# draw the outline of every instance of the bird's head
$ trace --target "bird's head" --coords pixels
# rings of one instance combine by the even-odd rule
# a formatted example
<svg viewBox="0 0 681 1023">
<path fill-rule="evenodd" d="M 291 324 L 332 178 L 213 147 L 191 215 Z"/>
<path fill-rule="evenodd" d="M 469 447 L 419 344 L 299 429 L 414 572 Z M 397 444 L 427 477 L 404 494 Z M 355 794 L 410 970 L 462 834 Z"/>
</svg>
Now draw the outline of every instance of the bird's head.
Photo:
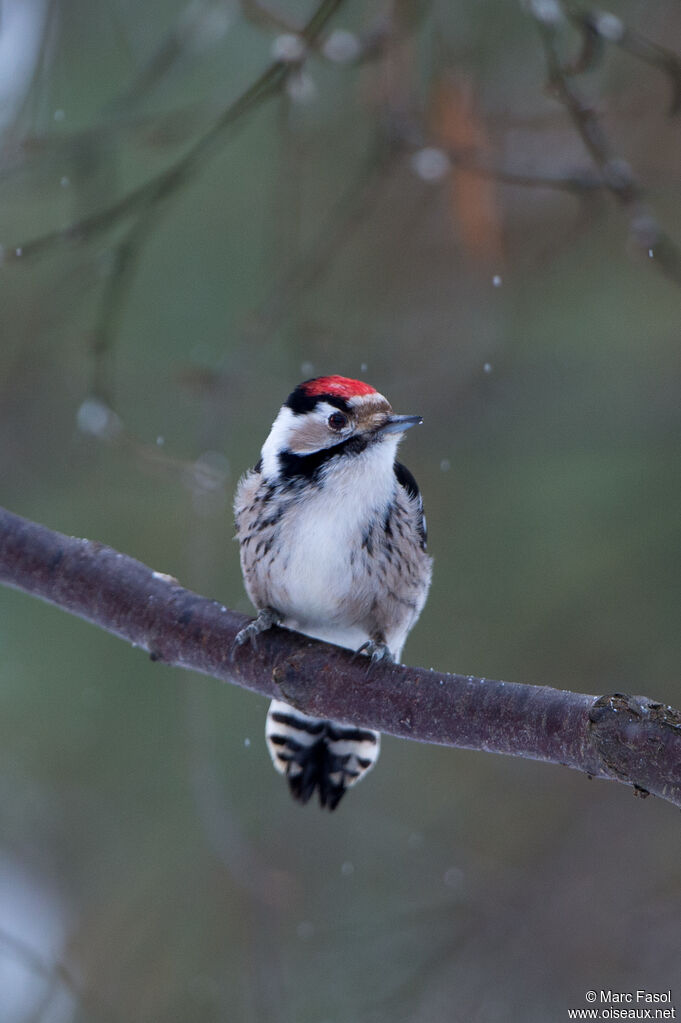
<svg viewBox="0 0 681 1023">
<path fill-rule="evenodd" d="M 418 415 L 395 415 L 388 401 L 370 385 L 341 376 L 325 376 L 302 382 L 289 396 L 280 411 L 262 450 L 261 462 L 263 475 L 269 479 L 309 477 L 317 475 L 335 459 L 342 459 L 360 454 L 375 445 L 382 445 L 387 460 L 392 464 L 397 445 L 404 431 L 423 420 Z"/>
</svg>

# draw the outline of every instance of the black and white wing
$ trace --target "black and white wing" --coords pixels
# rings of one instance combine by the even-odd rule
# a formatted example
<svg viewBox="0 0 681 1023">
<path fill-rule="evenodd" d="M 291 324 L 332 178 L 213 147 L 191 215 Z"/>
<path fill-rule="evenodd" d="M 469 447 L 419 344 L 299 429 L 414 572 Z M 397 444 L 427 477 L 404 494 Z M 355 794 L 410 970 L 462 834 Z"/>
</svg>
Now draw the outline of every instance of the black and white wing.
<svg viewBox="0 0 681 1023">
<path fill-rule="evenodd" d="M 417 517 L 417 529 L 420 537 L 422 550 L 426 551 L 427 539 L 427 527 L 422 498 L 418 485 L 413 475 L 408 468 L 401 463 L 395 461 L 394 472 L 399 485 L 403 487 L 408 496 L 415 506 Z"/>
</svg>

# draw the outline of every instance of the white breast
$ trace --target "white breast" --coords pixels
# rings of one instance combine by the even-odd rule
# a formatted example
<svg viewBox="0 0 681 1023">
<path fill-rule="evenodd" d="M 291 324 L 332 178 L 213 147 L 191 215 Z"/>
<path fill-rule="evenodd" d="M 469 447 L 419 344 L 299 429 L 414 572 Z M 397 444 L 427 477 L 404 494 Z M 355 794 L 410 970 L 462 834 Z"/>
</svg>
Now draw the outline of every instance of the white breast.
<svg viewBox="0 0 681 1023">
<path fill-rule="evenodd" d="M 333 478 L 327 478 L 325 485 L 306 494 L 290 511 L 286 525 L 284 550 L 272 575 L 272 604 L 287 615 L 287 624 L 311 635 L 347 646 L 359 646 L 368 637 L 354 625 L 359 604 L 369 604 L 373 598 L 370 580 L 353 571 L 350 562 L 352 550 L 359 558 L 363 537 L 370 522 L 384 516 L 394 495 L 395 481 L 393 465 L 397 443 L 391 437 L 378 444 L 372 445 L 363 453 L 341 460 L 333 466 Z"/>
</svg>

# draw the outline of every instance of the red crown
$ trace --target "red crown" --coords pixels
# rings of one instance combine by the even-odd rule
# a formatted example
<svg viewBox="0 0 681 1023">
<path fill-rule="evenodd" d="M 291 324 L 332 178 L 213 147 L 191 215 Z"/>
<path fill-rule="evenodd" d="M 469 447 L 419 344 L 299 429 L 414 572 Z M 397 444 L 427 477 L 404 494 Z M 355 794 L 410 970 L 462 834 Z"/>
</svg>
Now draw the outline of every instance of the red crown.
<svg viewBox="0 0 681 1023">
<path fill-rule="evenodd" d="M 313 397 L 320 395 L 332 395 L 347 399 L 357 396 L 362 396 L 377 393 L 373 387 L 363 382 L 336 375 L 321 377 L 310 380 L 300 385 L 300 389 L 308 396 Z"/>
</svg>

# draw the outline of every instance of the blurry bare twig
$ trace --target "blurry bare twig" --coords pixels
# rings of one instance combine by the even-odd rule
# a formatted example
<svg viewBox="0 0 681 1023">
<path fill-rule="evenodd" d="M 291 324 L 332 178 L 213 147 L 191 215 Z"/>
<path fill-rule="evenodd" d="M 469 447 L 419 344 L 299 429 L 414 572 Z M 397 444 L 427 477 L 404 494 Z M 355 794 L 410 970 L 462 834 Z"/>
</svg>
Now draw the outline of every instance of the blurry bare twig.
<svg viewBox="0 0 681 1023">
<path fill-rule="evenodd" d="M 533 189 L 544 189 L 572 193 L 579 196 L 589 195 L 603 190 L 606 186 L 602 177 L 588 169 L 578 172 L 570 172 L 563 174 L 534 174 L 522 172 L 476 159 L 471 153 L 449 150 L 447 152 L 454 166 L 463 168 L 472 173 L 491 178 L 501 184 Z"/>
<path fill-rule="evenodd" d="M 190 0 L 181 10 L 175 21 L 161 39 L 149 57 L 137 71 L 127 88 L 118 95 L 108 107 L 109 111 L 127 109 L 137 103 L 158 85 L 173 69 L 186 53 L 188 48 L 203 32 L 214 31 L 216 18 L 224 24 L 229 17 L 226 0 Z"/>
<path fill-rule="evenodd" d="M 241 0 L 241 9 L 245 17 L 256 26 L 281 32 L 297 34 L 300 30 L 300 26 L 277 10 L 268 6 L 260 0 Z"/>
<path fill-rule="evenodd" d="M 300 255 L 275 280 L 264 300 L 250 316 L 247 331 L 265 334 L 286 314 L 291 304 L 299 294 L 325 276 L 332 261 L 337 258 L 356 230 L 366 223 L 385 190 L 386 182 L 402 154 L 402 149 L 380 139 L 367 155 L 356 175 L 322 220 L 313 238 Z"/>
<path fill-rule="evenodd" d="M 425 15 L 429 5 L 429 0 L 418 2 L 406 0 L 396 3 L 392 0 L 387 0 L 365 29 L 355 32 L 342 29 L 322 40 L 318 38 L 312 43 L 321 57 L 343 64 L 358 65 L 372 62 L 383 56 L 399 35 L 401 29 L 413 32 Z M 261 29 L 298 36 L 302 26 L 261 0 L 241 0 L 241 9 L 244 17 Z"/>
<path fill-rule="evenodd" d="M 629 27 L 617 16 L 609 12 L 567 8 L 568 17 L 582 34 L 582 51 L 567 70 L 571 73 L 580 73 L 593 67 L 601 58 L 607 43 L 614 45 L 645 63 L 657 69 L 667 76 L 671 87 L 670 116 L 676 115 L 681 109 L 681 58 L 674 52 L 653 42 Z"/>
<path fill-rule="evenodd" d="M 590 775 L 630 784 L 639 795 L 653 793 L 681 807 L 681 713 L 658 702 L 616 693 L 597 697 L 536 686 L 501 682 L 396 665 L 368 666 L 364 658 L 284 629 L 275 629 L 261 639 L 257 650 L 234 649 L 235 635 L 249 619 L 186 589 L 175 580 L 97 542 L 68 537 L 0 509 L 0 582 L 47 600 L 148 651 L 154 660 L 207 674 L 269 696 L 277 696 L 313 715 L 350 722 L 414 740 L 512 755 L 566 765 Z"/>
<path fill-rule="evenodd" d="M 56 979 L 68 990 L 75 999 L 80 1000 L 82 994 L 77 982 L 66 967 L 61 962 L 51 963 L 47 961 L 27 943 L 4 929 L 0 929 L 0 946 L 9 950 L 18 959 L 22 960 L 32 972 L 43 977 L 51 986 Z"/>
<path fill-rule="evenodd" d="M 102 295 L 97 323 L 95 350 L 101 362 L 105 359 L 113 336 L 113 328 L 120 314 L 123 295 L 146 236 L 168 200 L 200 170 L 219 148 L 226 132 L 241 122 L 246 115 L 279 92 L 292 70 L 292 62 L 282 57 L 271 62 L 265 69 L 235 100 L 222 110 L 210 126 L 178 160 L 149 180 L 103 208 L 65 227 L 8 248 L 8 258 L 26 259 L 40 255 L 59 244 L 85 242 L 121 223 L 128 224 L 122 238 L 115 246 L 108 280 Z M 321 0 L 299 34 L 303 51 L 313 45 L 343 0 Z M 103 389 L 103 373 L 97 370 L 95 386 Z"/>
<path fill-rule="evenodd" d="M 93 993 L 79 983 L 63 961 L 57 960 L 49 961 L 22 939 L 0 928 L 0 946 L 5 956 L 10 955 L 23 964 L 35 977 L 42 977 L 45 982 L 45 992 L 40 1004 L 30 1018 L 37 1021 L 47 1018 L 48 1011 L 56 993 L 61 988 L 68 992 L 76 1005 L 82 1010 L 86 1010 L 96 1013 L 94 1017 L 99 1021 L 113 1021 L 118 1018 L 93 997 Z"/>
<path fill-rule="evenodd" d="M 132 190 L 110 205 L 66 227 L 35 238 L 8 249 L 7 257 L 25 259 L 38 255 L 60 243 L 87 240 L 148 206 L 155 205 L 168 198 L 200 169 L 213 154 L 226 129 L 231 128 L 264 101 L 277 93 L 290 71 L 289 61 L 273 60 L 248 88 L 223 110 L 211 126 L 179 160 L 142 185 Z M 315 38 L 343 0 L 322 0 L 301 33 L 303 40 L 310 41 Z"/>
<path fill-rule="evenodd" d="M 628 216 L 630 233 L 636 247 L 649 257 L 657 269 L 677 284 L 681 284 L 681 249 L 662 229 L 645 200 L 645 190 L 626 161 L 614 155 L 597 111 L 581 94 L 574 82 L 574 69 L 564 64 L 559 54 L 558 39 L 563 7 L 558 3 L 537 3 L 531 6 L 543 43 L 549 83 L 552 92 L 565 109 L 591 158 L 603 177 L 604 185 Z"/>
</svg>

